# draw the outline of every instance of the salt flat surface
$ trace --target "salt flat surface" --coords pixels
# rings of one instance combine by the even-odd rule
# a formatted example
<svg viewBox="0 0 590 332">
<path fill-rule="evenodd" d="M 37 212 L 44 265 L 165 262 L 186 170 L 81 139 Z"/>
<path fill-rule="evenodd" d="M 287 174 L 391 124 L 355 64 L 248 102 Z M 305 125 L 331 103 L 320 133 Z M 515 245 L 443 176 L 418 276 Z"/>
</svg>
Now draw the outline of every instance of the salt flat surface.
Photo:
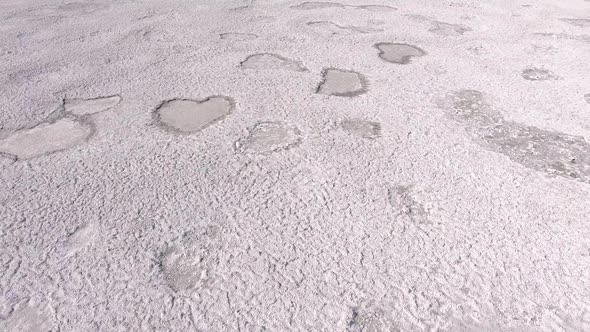
<svg viewBox="0 0 590 332">
<path fill-rule="evenodd" d="M 6 0 L 0 2 L 0 282 L 0 331 L 590 331 L 590 2 L 582 0 L 401 1 L 135 0 Z"/>
</svg>

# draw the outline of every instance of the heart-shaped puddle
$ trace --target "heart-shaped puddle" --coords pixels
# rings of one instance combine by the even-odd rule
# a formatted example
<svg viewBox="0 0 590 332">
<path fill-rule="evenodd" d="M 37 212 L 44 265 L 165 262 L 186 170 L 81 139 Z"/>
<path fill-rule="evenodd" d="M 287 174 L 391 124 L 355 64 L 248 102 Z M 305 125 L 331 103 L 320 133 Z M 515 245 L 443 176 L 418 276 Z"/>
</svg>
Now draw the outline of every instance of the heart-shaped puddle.
<svg viewBox="0 0 590 332">
<path fill-rule="evenodd" d="M 203 100 L 175 99 L 163 102 L 156 110 L 156 117 L 165 126 L 177 131 L 184 133 L 193 133 L 201 130 L 212 124 L 225 118 L 231 111 L 233 107 L 233 103 L 230 98 L 219 96 L 213 96 Z"/>
</svg>

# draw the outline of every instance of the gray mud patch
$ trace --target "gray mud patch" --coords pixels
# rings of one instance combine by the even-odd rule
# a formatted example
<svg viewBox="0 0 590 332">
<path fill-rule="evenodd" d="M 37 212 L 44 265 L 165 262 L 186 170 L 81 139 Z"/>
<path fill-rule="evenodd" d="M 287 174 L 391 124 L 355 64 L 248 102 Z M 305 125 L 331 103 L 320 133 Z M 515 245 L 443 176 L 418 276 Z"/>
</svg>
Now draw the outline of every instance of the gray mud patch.
<svg viewBox="0 0 590 332">
<path fill-rule="evenodd" d="M 334 68 L 329 68 L 322 71 L 323 79 L 322 81 L 318 86 L 316 93 L 336 96 L 349 97 L 357 96 L 366 93 L 368 84 L 366 78 L 358 72 Z"/>
<path fill-rule="evenodd" d="M 553 38 L 558 39 L 563 39 L 580 41 L 590 43 L 590 35 L 573 35 L 565 33 L 548 33 L 545 32 L 541 33 L 535 33 L 534 35 Z"/>
<path fill-rule="evenodd" d="M 422 49 L 412 45 L 401 43 L 393 43 L 384 42 L 373 45 L 380 51 L 379 56 L 382 59 L 387 62 L 398 64 L 409 64 L 413 58 L 425 56 L 427 53 Z"/>
<path fill-rule="evenodd" d="M 236 150 L 242 153 L 259 154 L 266 154 L 283 150 L 287 150 L 300 144 L 302 139 L 300 131 L 295 127 L 282 122 L 260 122 L 250 129 L 248 136 L 241 139 L 236 143 Z"/>
<path fill-rule="evenodd" d="M 445 97 L 438 100 L 436 105 L 440 108 L 446 110 L 448 116 L 457 121 L 469 123 L 476 123 L 482 125 L 490 125 L 502 121 L 502 115 L 489 104 L 485 100 L 484 95 L 480 91 L 463 89 L 448 93 Z"/>
<path fill-rule="evenodd" d="M 388 312 L 383 308 L 372 305 L 365 305 L 351 308 L 348 314 L 345 331 L 348 332 L 376 332 L 399 331 L 399 330 L 394 321 L 391 319 L 392 313 Z"/>
<path fill-rule="evenodd" d="M 362 10 L 366 10 L 374 12 L 389 12 L 396 11 L 399 9 L 398 8 L 385 5 L 360 5 L 355 7 Z"/>
<path fill-rule="evenodd" d="M 155 116 L 158 121 L 166 127 L 178 132 L 185 133 L 195 133 L 217 122 L 222 120 L 231 113 L 234 103 L 230 98 L 221 96 L 213 96 L 202 100 L 176 99 L 163 102 L 155 111 Z"/>
<path fill-rule="evenodd" d="M 422 23 L 432 21 L 432 17 L 427 16 L 418 14 L 405 14 L 404 16 L 414 21 Z"/>
<path fill-rule="evenodd" d="M 304 2 L 298 5 L 291 6 L 292 9 L 301 10 L 311 10 L 331 8 L 353 8 L 362 10 L 366 10 L 374 12 L 389 12 L 396 11 L 398 8 L 385 5 L 347 5 L 339 3 L 331 2 Z"/>
<path fill-rule="evenodd" d="M 217 227 L 209 227 L 202 230 L 191 232 L 183 235 L 181 239 L 170 245 L 162 252 L 160 259 L 160 266 L 166 284 L 175 292 L 187 292 L 196 291 L 208 287 L 212 281 L 213 272 L 218 261 L 218 256 L 221 250 L 220 231 Z"/>
<path fill-rule="evenodd" d="M 121 102 L 122 98 L 116 94 L 115 96 L 103 97 L 96 98 L 90 99 L 69 99 L 65 100 L 63 105 L 65 112 L 73 114 L 78 116 L 82 116 L 86 115 L 93 114 L 109 110 L 115 107 Z"/>
<path fill-rule="evenodd" d="M 590 93 L 588 93 L 584 95 L 584 99 L 589 105 L 590 103 Z"/>
<path fill-rule="evenodd" d="M 241 41 L 252 40 L 257 38 L 259 37 L 255 34 L 247 33 L 224 33 L 220 34 L 220 39 L 234 41 Z"/>
<path fill-rule="evenodd" d="M 346 26 L 337 24 L 333 22 L 325 21 L 316 21 L 312 22 L 308 22 L 307 25 L 314 28 L 319 29 L 326 32 L 331 35 L 344 35 L 365 34 L 379 32 L 384 31 L 381 29 L 372 28 L 368 27 Z"/>
<path fill-rule="evenodd" d="M 106 4 L 87 2 L 70 2 L 58 5 L 44 6 L 37 9 L 32 10 L 31 13 L 35 15 L 44 16 L 59 15 L 57 16 L 78 15 L 82 15 L 91 14 L 109 9 L 110 5 Z"/>
<path fill-rule="evenodd" d="M 343 8 L 346 6 L 340 3 L 330 2 L 304 2 L 298 5 L 291 6 L 292 9 L 301 10 L 313 10 L 317 9 L 334 8 Z"/>
<path fill-rule="evenodd" d="M 373 140 L 378 138 L 382 136 L 382 128 L 379 122 L 370 121 L 359 119 L 346 119 L 341 122 L 340 126 L 343 130 L 349 134 L 354 136 Z"/>
<path fill-rule="evenodd" d="M 418 201 L 414 198 L 413 188 L 410 186 L 395 186 L 389 189 L 388 194 L 388 199 L 390 204 L 394 209 L 398 210 L 400 215 L 404 215 L 410 218 L 414 222 L 420 224 L 428 224 L 428 216 L 423 204 Z"/>
<path fill-rule="evenodd" d="M 434 34 L 442 36 L 458 36 L 462 35 L 467 32 L 472 31 L 472 29 L 468 27 L 462 25 L 452 24 L 447 23 L 438 21 L 434 21 L 429 31 Z"/>
<path fill-rule="evenodd" d="M 489 150 L 504 155 L 512 161 L 532 170 L 543 172 L 549 175 L 590 183 L 590 144 L 582 137 L 567 134 L 538 128 L 511 121 L 506 120 L 490 105 L 485 101 L 482 93 L 474 90 L 457 90 L 450 93 L 438 102 L 439 107 L 445 110 L 447 116 L 462 122 L 476 143 Z"/>
<path fill-rule="evenodd" d="M 54 7 L 59 11 L 69 12 L 76 13 L 86 13 L 84 14 L 93 13 L 101 10 L 105 10 L 109 8 L 109 4 L 104 4 L 88 2 L 70 2 Z"/>
<path fill-rule="evenodd" d="M 586 142 L 583 137 L 569 135 L 562 133 L 550 131 L 509 121 L 505 121 L 494 126 L 480 128 L 473 130 L 481 144 L 496 152 L 503 154 L 511 160 L 531 169 L 566 178 L 590 183 L 590 143 Z"/>
<path fill-rule="evenodd" d="M 5 138 L 0 141 L 0 153 L 2 153 L 13 156 L 18 159 L 29 159 L 71 148 L 86 141 L 93 133 L 93 129 L 90 124 L 66 118 L 62 118 L 54 122 L 44 123 L 29 129 L 22 129 Z"/>
<path fill-rule="evenodd" d="M 247 57 L 244 61 L 240 63 L 240 67 L 244 69 L 269 70 L 283 70 L 303 72 L 308 70 L 301 63 L 294 60 L 289 59 L 276 54 L 266 53 L 256 54 Z"/>
<path fill-rule="evenodd" d="M 521 75 L 524 79 L 532 81 L 538 81 L 557 80 L 560 78 L 552 72 L 546 69 L 541 68 L 531 67 L 532 68 L 527 68 L 522 71 Z"/>
<path fill-rule="evenodd" d="M 88 224 L 80 227 L 68 236 L 63 246 L 63 254 L 67 257 L 72 256 L 83 250 L 87 247 L 91 246 L 95 241 L 98 236 L 99 232 L 99 227 L 95 224 Z"/>
<path fill-rule="evenodd" d="M 590 27 L 590 18 L 561 18 L 560 20 L 569 24 L 572 25 L 580 27 Z"/>
<path fill-rule="evenodd" d="M 0 320 L 0 330 L 7 332 L 33 332 L 48 331 L 52 330 L 53 324 L 46 314 L 26 304 L 23 304 L 15 310 L 4 320 Z"/>
</svg>

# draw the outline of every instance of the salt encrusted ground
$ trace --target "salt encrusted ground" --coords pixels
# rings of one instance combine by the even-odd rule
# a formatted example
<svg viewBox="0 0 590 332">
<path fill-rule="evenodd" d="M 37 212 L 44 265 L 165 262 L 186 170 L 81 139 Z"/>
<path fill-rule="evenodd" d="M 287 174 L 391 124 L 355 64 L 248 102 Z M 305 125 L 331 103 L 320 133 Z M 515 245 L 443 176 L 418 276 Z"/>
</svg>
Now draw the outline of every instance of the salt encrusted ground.
<svg viewBox="0 0 590 332">
<path fill-rule="evenodd" d="M 133 1 L 3 0 L 0 9 L 0 331 L 590 331 L 590 2 L 581 0 L 500 1 L 343 1 L 339 2 L 170 0 Z"/>
</svg>

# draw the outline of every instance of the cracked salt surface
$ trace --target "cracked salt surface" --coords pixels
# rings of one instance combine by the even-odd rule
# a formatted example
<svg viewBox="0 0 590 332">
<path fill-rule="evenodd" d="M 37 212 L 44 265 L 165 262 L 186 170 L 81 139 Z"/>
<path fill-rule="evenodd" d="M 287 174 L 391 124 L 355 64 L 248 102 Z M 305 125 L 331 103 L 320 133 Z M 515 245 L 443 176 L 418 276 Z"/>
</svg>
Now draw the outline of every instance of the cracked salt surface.
<svg viewBox="0 0 590 332">
<path fill-rule="evenodd" d="M 372 1 L 314 2 L 149 0 L 145 1 L 18 0 L 0 2 L 0 290 L 0 332 L 55 331 L 589 331 L 590 211 L 590 62 L 585 61 L 590 41 L 583 11 L 587 2 L 549 0 L 518 4 L 501 1 Z"/>
</svg>

